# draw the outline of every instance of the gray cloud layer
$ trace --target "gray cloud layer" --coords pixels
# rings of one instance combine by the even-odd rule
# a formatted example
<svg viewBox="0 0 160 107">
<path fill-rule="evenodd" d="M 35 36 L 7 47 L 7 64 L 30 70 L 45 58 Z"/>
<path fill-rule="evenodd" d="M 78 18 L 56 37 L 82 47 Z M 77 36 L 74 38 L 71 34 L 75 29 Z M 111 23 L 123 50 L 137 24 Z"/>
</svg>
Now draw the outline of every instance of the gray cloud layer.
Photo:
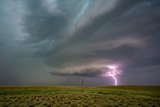
<svg viewBox="0 0 160 107">
<path fill-rule="evenodd" d="M 0 3 L 0 12 L 1 16 L 0 21 L 0 71 L 1 75 L 0 78 L 1 84 L 25 84 L 40 83 L 44 84 L 53 82 L 58 84 L 63 83 L 66 78 L 60 76 L 76 76 L 93 77 L 100 75 L 106 65 L 111 64 L 118 64 L 124 72 L 124 76 L 131 77 L 133 73 L 137 77 L 135 83 L 131 80 L 125 77 L 121 78 L 124 84 L 160 84 L 160 80 L 158 79 L 160 62 L 160 35 L 159 37 L 160 31 L 160 11 L 159 13 L 160 5 L 160 0 L 97 0 L 23 0 L 2 0 Z M 36 76 L 41 78 L 35 80 Z M 72 84 L 72 82 L 68 82 L 68 84 Z M 51 75 L 58 75 L 56 77 Z M 102 83 L 95 83 L 96 85 Z"/>
</svg>

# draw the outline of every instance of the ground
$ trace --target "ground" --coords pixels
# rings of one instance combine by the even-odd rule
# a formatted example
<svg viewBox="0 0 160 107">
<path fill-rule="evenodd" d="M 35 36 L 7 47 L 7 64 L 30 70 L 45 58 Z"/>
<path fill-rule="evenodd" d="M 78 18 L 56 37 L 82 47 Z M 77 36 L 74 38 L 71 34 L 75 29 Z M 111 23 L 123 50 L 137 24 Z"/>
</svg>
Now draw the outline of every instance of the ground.
<svg viewBox="0 0 160 107">
<path fill-rule="evenodd" d="M 134 107 L 160 107 L 160 86 L 107 86 L 97 87 L 67 86 L 1 86 L 0 89 L 0 107 L 29 107 L 60 107 L 110 107 L 129 107 L 127 106 Z"/>
</svg>

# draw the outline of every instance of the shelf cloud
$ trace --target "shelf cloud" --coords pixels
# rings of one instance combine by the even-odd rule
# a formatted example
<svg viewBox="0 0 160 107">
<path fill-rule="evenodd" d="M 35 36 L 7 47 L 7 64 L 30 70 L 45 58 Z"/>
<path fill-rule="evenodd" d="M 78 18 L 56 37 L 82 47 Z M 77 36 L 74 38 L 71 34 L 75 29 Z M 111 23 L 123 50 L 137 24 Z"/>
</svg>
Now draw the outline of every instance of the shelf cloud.
<svg viewBox="0 0 160 107">
<path fill-rule="evenodd" d="M 52 84 L 52 80 L 54 84 L 59 84 L 67 76 L 73 76 L 88 77 L 94 79 L 104 73 L 106 65 L 114 64 L 118 64 L 124 72 L 123 73 L 125 77 L 121 78 L 122 84 L 155 84 L 160 84 L 160 80 L 158 79 L 160 63 L 160 42 L 159 44 L 160 38 L 160 19 L 160 1 L 158 0 L 113 0 L 49 0 L 2 0 L 0 3 L 0 58 L 0 85 L 25 84 Z M 129 77 L 136 79 L 135 83 Z M 147 72 L 145 68 L 149 68 L 150 72 Z M 99 81 L 95 84 L 103 85 Z M 35 79 L 35 77 L 39 77 L 39 79 Z M 135 74 L 134 78 L 132 74 Z"/>
</svg>

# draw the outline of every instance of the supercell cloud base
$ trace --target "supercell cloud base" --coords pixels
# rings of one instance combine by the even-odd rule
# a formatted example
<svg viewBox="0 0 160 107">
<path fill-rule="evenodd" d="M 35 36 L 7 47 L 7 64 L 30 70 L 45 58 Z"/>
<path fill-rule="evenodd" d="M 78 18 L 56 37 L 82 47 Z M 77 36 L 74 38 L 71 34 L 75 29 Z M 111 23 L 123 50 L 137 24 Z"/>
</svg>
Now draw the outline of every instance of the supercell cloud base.
<svg viewBox="0 0 160 107">
<path fill-rule="evenodd" d="M 159 85 L 160 81 L 159 77 L 160 73 L 160 15 L 160 0 L 1 0 L 0 3 L 0 79 L 0 85 L 81 85 L 81 80 L 84 79 L 84 85 L 116 85 L 116 80 L 119 85 L 125 85 L 129 84 L 134 85 Z M 116 72 L 110 65 L 115 65 L 119 67 Z M 103 76 L 104 73 L 107 76 Z"/>
</svg>

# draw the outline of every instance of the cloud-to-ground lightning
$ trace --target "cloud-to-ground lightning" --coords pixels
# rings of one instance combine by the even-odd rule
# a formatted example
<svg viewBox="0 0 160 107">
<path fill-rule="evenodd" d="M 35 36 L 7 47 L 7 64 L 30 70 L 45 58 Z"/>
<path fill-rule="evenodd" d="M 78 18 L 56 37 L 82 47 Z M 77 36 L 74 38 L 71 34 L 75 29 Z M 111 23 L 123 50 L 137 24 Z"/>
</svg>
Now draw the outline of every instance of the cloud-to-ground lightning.
<svg viewBox="0 0 160 107">
<path fill-rule="evenodd" d="M 114 85 L 116 86 L 118 83 L 118 78 L 117 80 L 116 76 L 121 74 L 121 70 L 119 70 L 117 66 L 113 65 L 110 65 L 105 67 L 109 68 L 108 69 L 105 74 L 105 76 L 109 76 L 113 78 L 114 80 Z"/>
</svg>

